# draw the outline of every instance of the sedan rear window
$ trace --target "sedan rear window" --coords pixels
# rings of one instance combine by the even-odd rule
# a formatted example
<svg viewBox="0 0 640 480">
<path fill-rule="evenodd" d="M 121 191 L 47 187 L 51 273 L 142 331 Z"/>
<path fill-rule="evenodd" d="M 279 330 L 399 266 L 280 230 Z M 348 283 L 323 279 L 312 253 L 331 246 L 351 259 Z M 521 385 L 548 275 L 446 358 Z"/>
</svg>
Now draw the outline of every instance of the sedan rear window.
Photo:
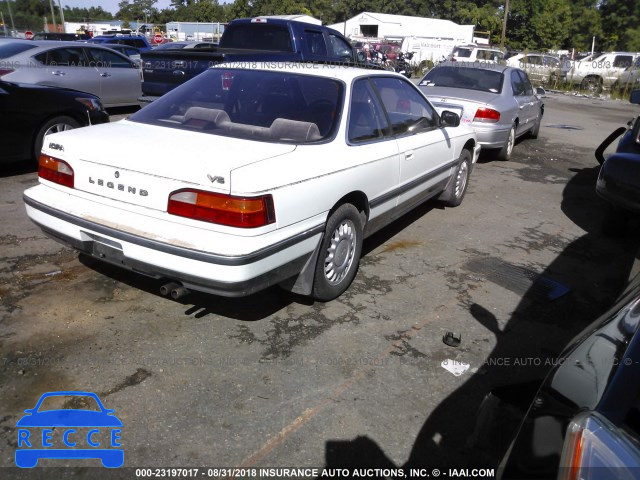
<svg viewBox="0 0 640 480">
<path fill-rule="evenodd" d="M 20 42 L 14 43 L 6 43 L 0 44 L 0 59 L 5 59 L 37 47 L 39 45 L 31 44 L 25 41 L 24 43 Z"/>
<path fill-rule="evenodd" d="M 271 142 L 308 143 L 323 140 L 333 135 L 339 121 L 344 89 L 343 84 L 336 80 L 317 76 L 259 70 L 212 68 L 162 97 L 130 117 L 132 121 L 225 136 Z"/>
<path fill-rule="evenodd" d="M 275 51 L 284 51 L 289 52 L 293 51 L 291 43 L 291 34 L 286 26 L 278 25 L 261 25 L 256 29 L 257 24 L 238 24 L 227 28 L 224 33 L 224 47 L 244 49 L 254 49 L 258 48 L 262 50 Z"/>
<path fill-rule="evenodd" d="M 469 89 L 494 93 L 501 93 L 504 76 L 502 72 L 476 68 L 444 66 L 432 69 L 424 78 L 420 84 L 422 86 L 433 87 L 445 87 Z"/>
</svg>

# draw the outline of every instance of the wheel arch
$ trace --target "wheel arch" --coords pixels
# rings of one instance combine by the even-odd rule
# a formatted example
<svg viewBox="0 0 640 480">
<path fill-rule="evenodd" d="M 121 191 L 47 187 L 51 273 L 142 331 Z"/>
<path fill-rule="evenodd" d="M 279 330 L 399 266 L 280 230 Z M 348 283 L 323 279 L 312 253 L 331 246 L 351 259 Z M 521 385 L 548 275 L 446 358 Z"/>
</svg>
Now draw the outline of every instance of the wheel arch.
<svg viewBox="0 0 640 480">
<path fill-rule="evenodd" d="M 367 195 L 363 191 L 357 190 L 359 191 L 353 191 L 347 194 L 342 197 L 336 202 L 328 213 L 327 219 L 331 216 L 333 212 L 339 208 L 342 204 L 348 203 L 354 205 L 358 210 L 361 214 L 363 218 L 363 226 L 369 218 L 370 209 L 369 202 Z"/>
</svg>

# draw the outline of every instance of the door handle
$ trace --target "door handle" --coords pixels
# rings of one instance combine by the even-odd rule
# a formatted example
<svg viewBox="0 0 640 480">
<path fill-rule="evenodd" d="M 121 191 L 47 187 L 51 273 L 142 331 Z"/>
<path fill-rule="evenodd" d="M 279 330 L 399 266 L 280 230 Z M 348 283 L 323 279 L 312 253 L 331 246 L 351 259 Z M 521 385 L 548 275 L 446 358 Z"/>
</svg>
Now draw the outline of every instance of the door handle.
<svg viewBox="0 0 640 480">
<path fill-rule="evenodd" d="M 178 76 L 184 76 L 185 74 L 185 72 L 181 70 L 176 70 L 172 72 L 173 75 Z"/>
<path fill-rule="evenodd" d="M 414 151 L 408 151 L 406 152 L 405 153 L 405 159 L 406 161 L 410 161 L 414 159 Z"/>
<path fill-rule="evenodd" d="M 101 73 L 100 76 L 103 77 L 111 77 L 111 74 L 109 73 L 103 72 L 105 73 Z"/>
<path fill-rule="evenodd" d="M 66 74 L 65 72 L 59 71 L 50 72 L 53 74 L 51 75 L 60 76 L 65 76 Z"/>
</svg>

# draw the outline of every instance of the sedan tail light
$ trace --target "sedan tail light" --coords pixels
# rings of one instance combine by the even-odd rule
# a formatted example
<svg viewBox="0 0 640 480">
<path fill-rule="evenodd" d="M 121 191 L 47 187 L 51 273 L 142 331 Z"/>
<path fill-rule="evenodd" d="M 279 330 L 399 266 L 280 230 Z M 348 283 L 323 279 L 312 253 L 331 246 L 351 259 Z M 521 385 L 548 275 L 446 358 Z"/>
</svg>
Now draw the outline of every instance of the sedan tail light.
<svg viewBox="0 0 640 480">
<path fill-rule="evenodd" d="M 475 116 L 473 120 L 475 122 L 492 123 L 497 123 L 500 119 L 500 113 L 494 109 L 483 107 L 477 109 Z"/>
<path fill-rule="evenodd" d="M 38 174 L 40 178 L 65 186 L 70 188 L 74 188 L 74 172 L 70 165 L 63 161 L 50 156 L 49 155 L 41 154 L 39 158 L 39 165 Z"/>
<path fill-rule="evenodd" d="M 272 196 L 268 195 L 257 197 L 241 197 L 190 189 L 185 189 L 170 193 L 167 211 L 171 214 L 222 225 L 244 228 L 255 228 L 270 224 L 275 222 L 275 213 Z"/>
<path fill-rule="evenodd" d="M 593 412 L 586 412 L 578 415 L 569 424 L 560 462 L 560 471 L 558 479 L 565 480 L 628 480 L 637 479 L 637 469 L 640 464 L 640 446 L 636 443 L 621 429 L 614 425 L 601 415 Z"/>
<path fill-rule="evenodd" d="M 10 73 L 14 72 L 14 69 L 8 68 L 0 68 L 0 77 L 1 77 Z"/>
</svg>

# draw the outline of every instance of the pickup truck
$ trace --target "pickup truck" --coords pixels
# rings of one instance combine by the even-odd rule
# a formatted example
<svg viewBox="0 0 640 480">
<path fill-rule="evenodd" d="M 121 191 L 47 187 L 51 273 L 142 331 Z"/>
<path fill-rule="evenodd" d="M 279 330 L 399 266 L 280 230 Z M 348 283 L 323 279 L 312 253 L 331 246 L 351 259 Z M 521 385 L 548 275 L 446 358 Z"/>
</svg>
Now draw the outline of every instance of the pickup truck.
<svg viewBox="0 0 640 480">
<path fill-rule="evenodd" d="M 145 52 L 141 56 L 143 77 L 141 102 L 150 102 L 216 64 L 223 62 L 315 62 L 356 63 L 356 54 L 348 40 L 337 31 L 324 26 L 282 19 L 260 17 L 234 20 L 226 27 L 218 46 L 212 44 L 210 48 L 184 49 L 173 50 L 167 49 Z"/>
<path fill-rule="evenodd" d="M 600 94 L 603 90 L 613 87 L 623 74 L 623 72 L 634 64 L 640 57 L 640 52 L 611 52 L 592 57 L 590 56 L 582 60 L 573 62 L 571 68 L 567 74 L 567 81 L 571 84 L 579 84 L 581 89 L 593 94 Z"/>
</svg>

